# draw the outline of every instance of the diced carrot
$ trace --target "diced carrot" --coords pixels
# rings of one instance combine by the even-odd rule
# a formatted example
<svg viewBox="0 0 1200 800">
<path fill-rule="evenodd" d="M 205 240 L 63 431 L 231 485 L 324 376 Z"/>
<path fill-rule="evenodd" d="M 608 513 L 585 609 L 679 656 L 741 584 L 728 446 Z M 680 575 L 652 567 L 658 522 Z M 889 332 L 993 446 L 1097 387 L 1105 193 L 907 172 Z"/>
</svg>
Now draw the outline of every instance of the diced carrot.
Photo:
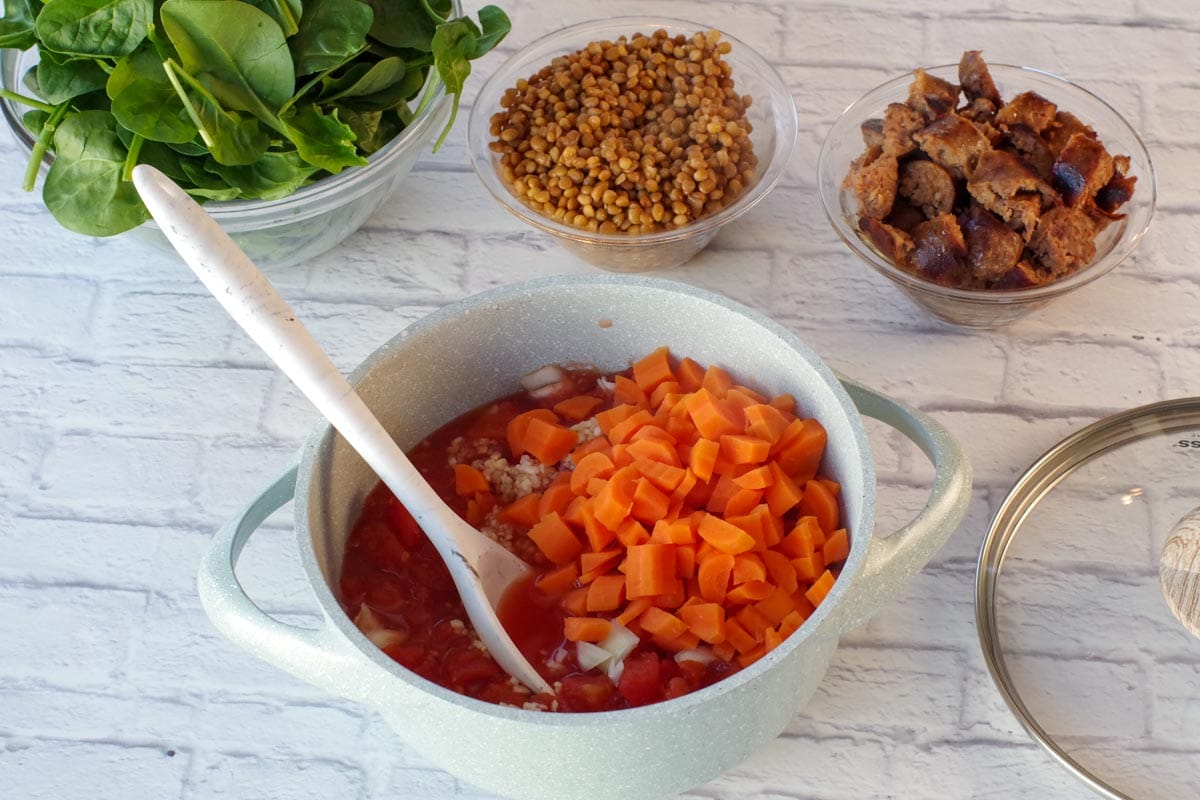
<svg viewBox="0 0 1200 800">
<path fill-rule="evenodd" d="M 758 553 L 744 553 L 735 556 L 735 564 L 732 579 L 734 586 L 751 581 L 765 582 L 768 574 L 763 560 Z"/>
<path fill-rule="evenodd" d="M 557 424 L 558 418 L 550 409 L 535 409 L 515 416 L 506 426 L 506 439 L 514 459 L 519 459 L 526 451 L 524 443 L 528 427 L 532 420 L 539 419 L 549 424 Z"/>
<path fill-rule="evenodd" d="M 833 587 L 835 580 L 833 575 L 830 571 L 826 570 L 814 584 L 805 592 L 805 596 L 813 606 L 819 606 Z"/>
<path fill-rule="evenodd" d="M 593 453 L 599 452 L 611 458 L 612 452 L 612 446 L 604 436 L 598 436 L 581 443 L 571 454 L 572 463 L 578 464 L 584 458 Z"/>
<path fill-rule="evenodd" d="M 777 450 L 776 459 L 782 469 L 798 483 L 802 484 L 816 477 L 827 442 L 827 435 L 823 426 L 814 419 L 803 420 L 800 434 Z"/>
<path fill-rule="evenodd" d="M 719 644 L 725 640 L 725 609 L 717 603 L 698 603 L 683 607 L 679 610 L 678 615 L 692 633 L 702 640 L 713 645 Z"/>
<path fill-rule="evenodd" d="M 770 625 L 768 621 L 751 605 L 745 605 L 736 613 L 736 619 L 750 635 L 754 637 L 756 641 L 762 641 L 764 632 Z"/>
<path fill-rule="evenodd" d="M 686 601 L 686 586 L 684 582 L 681 578 L 676 578 L 673 582 L 671 588 L 666 592 L 656 595 L 651 599 L 654 606 L 661 608 L 675 610 Z"/>
<path fill-rule="evenodd" d="M 791 421 L 783 412 L 772 406 L 764 404 L 756 404 L 746 407 L 743 412 L 747 421 L 746 432 L 768 442 L 772 445 L 776 443 Z"/>
<path fill-rule="evenodd" d="M 682 392 L 680 384 L 673 380 L 667 380 L 657 385 L 653 390 L 650 396 L 650 405 L 652 409 L 657 409 L 661 407 L 668 397 L 673 395 L 677 397 L 681 396 Z"/>
<path fill-rule="evenodd" d="M 695 577 L 697 566 L 696 559 L 697 547 L 692 544 L 683 544 L 675 546 L 676 566 L 676 574 L 682 579 L 691 579 Z"/>
<path fill-rule="evenodd" d="M 633 375 L 637 385 L 647 392 L 651 391 L 660 384 L 666 381 L 674 381 L 675 377 L 670 366 L 668 348 L 660 347 L 645 357 L 635 362 L 632 367 Z"/>
<path fill-rule="evenodd" d="M 721 436 L 719 442 L 719 456 L 728 460 L 735 464 L 760 464 L 767 460 L 770 453 L 770 443 L 757 437 L 743 434 Z"/>
<path fill-rule="evenodd" d="M 588 541 L 589 546 L 593 552 L 602 552 L 616 537 L 616 533 L 604 525 L 596 518 L 594 506 L 585 504 L 580 511 L 583 522 L 584 533 Z"/>
<path fill-rule="evenodd" d="M 754 403 L 759 404 L 767 403 L 767 398 L 759 392 L 751 388 L 744 385 L 737 384 L 732 387 L 731 391 L 736 391 L 749 397 Z"/>
<path fill-rule="evenodd" d="M 718 441 L 722 435 L 743 433 L 744 427 L 742 412 L 724 401 L 707 389 L 703 388 L 685 398 L 684 404 L 696 428 L 704 438 Z"/>
<path fill-rule="evenodd" d="M 607 436 L 612 427 L 627 419 L 640 410 L 636 405 L 617 405 L 610 409 L 596 413 L 594 417 L 602 433 Z"/>
<path fill-rule="evenodd" d="M 763 657 L 767 653 L 765 643 L 760 643 L 747 652 L 739 654 L 737 658 L 739 666 L 744 669 L 752 665 Z"/>
<path fill-rule="evenodd" d="M 603 453 L 596 452 L 586 456 L 576 463 L 575 469 L 570 473 L 570 479 L 569 483 L 571 491 L 577 495 L 586 493 L 588 481 L 594 478 L 607 478 L 614 472 L 615 466 L 611 458 Z"/>
<path fill-rule="evenodd" d="M 489 513 L 495 508 L 496 502 L 495 496 L 489 492 L 474 495 L 468 502 L 467 506 L 466 519 L 468 523 L 474 527 L 480 527 L 485 521 Z"/>
<path fill-rule="evenodd" d="M 781 637 L 785 639 L 801 627 L 806 617 L 797 610 L 794 610 L 786 615 L 779 625 L 778 630 Z"/>
<path fill-rule="evenodd" d="M 825 478 L 817 478 L 817 480 L 829 490 L 832 495 L 836 498 L 840 496 L 841 486 L 838 482 Z"/>
<path fill-rule="evenodd" d="M 578 576 L 578 569 L 576 563 L 572 562 L 540 574 L 534 581 L 534 588 L 545 596 L 552 597 L 560 597 L 573 588 Z"/>
<path fill-rule="evenodd" d="M 779 626 L 787 615 L 796 609 L 791 597 L 792 593 L 781 587 L 774 587 L 768 596 L 755 604 L 755 609 L 768 620 L 771 625 Z"/>
<path fill-rule="evenodd" d="M 503 522 L 524 527 L 531 527 L 540 520 L 539 508 L 541 504 L 542 495 L 538 493 L 531 493 L 516 500 L 503 508 L 499 513 L 499 519 Z"/>
<path fill-rule="evenodd" d="M 674 372 L 684 392 L 690 393 L 702 388 L 705 372 L 704 367 L 690 358 L 683 358 Z"/>
<path fill-rule="evenodd" d="M 729 475 L 719 475 L 704 507 L 711 513 L 722 514 L 726 513 L 727 503 L 740 490 Z"/>
<path fill-rule="evenodd" d="M 649 597 L 633 598 L 627 604 L 625 609 L 614 619 L 626 627 L 630 627 L 632 623 L 640 617 L 646 610 L 652 606 L 652 602 Z"/>
<path fill-rule="evenodd" d="M 544 464 L 553 465 L 563 460 L 578 444 L 579 436 L 577 432 L 558 424 L 550 423 L 542 419 L 530 419 L 522 444 L 525 451 L 529 453 Z"/>
<path fill-rule="evenodd" d="M 695 649 L 699 644 L 699 638 L 688 630 L 683 635 L 676 637 L 668 637 L 655 634 L 650 637 L 655 645 L 670 653 L 677 653 L 682 651 Z"/>
<path fill-rule="evenodd" d="M 668 510 L 669 496 L 644 478 L 638 478 L 634 493 L 631 513 L 634 518 L 645 523 L 652 523 L 663 518 Z"/>
<path fill-rule="evenodd" d="M 770 399 L 769 404 L 783 411 L 790 413 L 795 413 L 795 401 L 793 396 L 789 394 L 782 394 Z"/>
<path fill-rule="evenodd" d="M 764 581 L 752 580 L 736 586 L 728 591 L 726 598 L 726 603 L 736 605 L 757 602 L 765 599 L 774 591 L 774 587 Z"/>
<path fill-rule="evenodd" d="M 767 570 L 769 580 L 778 587 L 788 592 L 789 596 L 798 590 L 798 582 L 795 569 L 786 555 L 776 550 L 769 549 L 759 554 Z"/>
<path fill-rule="evenodd" d="M 839 512 L 837 500 L 832 494 L 827 487 L 818 481 L 810 480 L 805 486 L 803 497 L 800 501 L 799 508 L 801 514 L 816 516 L 823 532 L 827 535 L 839 528 Z"/>
<path fill-rule="evenodd" d="M 741 488 L 746 489 L 763 490 L 768 488 L 774 481 L 774 475 L 768 466 L 760 466 L 743 473 L 732 480 Z"/>
<path fill-rule="evenodd" d="M 655 523 L 651 533 L 651 542 L 666 544 L 694 544 L 696 540 L 695 533 L 687 520 L 679 520 L 672 522 L 661 519 Z"/>
<path fill-rule="evenodd" d="M 611 453 L 611 458 L 615 466 L 619 468 L 622 467 L 631 466 L 634 460 L 633 454 L 629 452 L 629 444 L 621 443 L 612 446 Z"/>
<path fill-rule="evenodd" d="M 707 390 L 718 397 L 724 397 L 725 393 L 734 386 L 734 381 L 727 371 L 715 365 L 710 365 L 705 371 L 703 379 L 702 388 Z"/>
<path fill-rule="evenodd" d="M 649 398 L 646 391 L 641 388 L 636 382 L 622 375 L 617 375 L 614 379 L 614 403 L 634 405 L 640 408 L 649 408 Z"/>
<path fill-rule="evenodd" d="M 791 559 L 790 562 L 795 569 L 798 580 L 802 582 L 809 583 L 816 580 L 821 574 L 825 567 L 821 553 L 816 552 L 807 556 L 803 556 Z"/>
<path fill-rule="evenodd" d="M 707 558 L 700 557 L 698 552 L 699 564 L 697 575 L 700 594 L 706 601 L 723 604 L 726 596 L 735 564 L 734 556 L 718 552 Z"/>
<path fill-rule="evenodd" d="M 743 410 L 749 406 L 756 404 L 759 400 L 754 396 L 743 391 L 744 387 L 733 387 L 726 392 L 724 399 L 731 405 L 736 408 Z"/>
<path fill-rule="evenodd" d="M 541 519 L 527 534 L 552 563 L 563 565 L 576 559 L 583 550 L 583 545 L 560 515 L 553 513 Z"/>
<path fill-rule="evenodd" d="M 750 513 L 759 517 L 763 527 L 763 539 L 767 548 L 774 547 L 783 539 L 785 531 L 783 519 L 771 513 L 770 509 L 768 504 L 760 504 Z"/>
<path fill-rule="evenodd" d="M 453 469 L 455 481 L 455 492 L 460 496 L 471 495 L 490 491 L 490 484 L 486 476 L 477 468 L 469 464 L 459 463 L 453 465 Z"/>
<path fill-rule="evenodd" d="M 750 652 L 757 644 L 756 638 L 746 630 L 744 626 L 737 620 L 727 618 L 725 625 L 725 641 L 732 645 L 738 653 Z"/>
<path fill-rule="evenodd" d="M 574 616 L 583 616 L 588 613 L 586 606 L 586 600 L 588 591 L 588 587 L 580 587 L 571 589 L 561 596 L 560 606 L 567 615 Z"/>
<path fill-rule="evenodd" d="M 766 498 L 771 513 L 777 517 L 781 517 L 797 504 L 802 502 L 803 493 L 799 488 L 784 472 L 779 466 L 777 462 L 771 462 L 770 466 L 775 476 L 775 481 L 767 491 Z"/>
<path fill-rule="evenodd" d="M 844 528 L 833 532 L 826 541 L 823 547 L 823 557 L 826 564 L 834 564 L 844 561 L 849 555 L 850 551 L 848 535 Z"/>
<path fill-rule="evenodd" d="M 781 644 L 782 640 L 778 630 L 774 628 L 768 628 L 764 633 L 764 644 L 765 652 L 770 652 Z"/>
<path fill-rule="evenodd" d="M 747 514 L 758 506 L 765 493 L 761 490 L 738 488 L 725 504 L 724 512 L 725 516 L 741 516 Z M 735 487 L 737 479 L 733 479 Z"/>
<path fill-rule="evenodd" d="M 697 529 L 698 534 L 720 551 L 733 555 L 751 550 L 754 546 L 754 539 L 744 531 L 712 514 L 706 514 Z"/>
<path fill-rule="evenodd" d="M 633 466 L 644 477 L 658 488 L 666 492 L 672 492 L 680 485 L 685 475 L 685 470 L 681 467 L 647 459 L 635 459 Z"/>
<path fill-rule="evenodd" d="M 564 636 L 569 641 L 600 642 L 608 636 L 612 625 L 609 620 L 593 617 L 566 617 L 564 621 Z"/>
<path fill-rule="evenodd" d="M 726 640 L 712 647 L 714 655 L 718 658 L 727 663 L 733 660 L 737 653 L 735 647 Z"/>
<path fill-rule="evenodd" d="M 627 518 L 618 529 L 616 532 L 617 539 L 621 544 L 627 548 L 649 542 L 650 538 L 650 532 L 646 530 L 645 526 L 633 518 Z"/>
<path fill-rule="evenodd" d="M 603 525 L 611 530 L 617 530 L 629 515 L 632 508 L 634 492 L 639 475 L 633 467 L 625 467 L 616 471 L 603 487 L 595 496 L 595 516 Z"/>
<path fill-rule="evenodd" d="M 556 414 L 569 421 L 577 423 L 587 418 L 604 403 L 602 398 L 590 395 L 579 395 L 560 402 L 554 405 L 553 409 Z"/>
<path fill-rule="evenodd" d="M 780 549 L 787 555 L 793 558 L 811 555 L 816 549 L 814 533 L 819 533 L 819 524 L 817 518 L 812 516 L 800 517 L 794 528 L 783 540 L 780 545 Z"/>
<path fill-rule="evenodd" d="M 719 452 L 719 442 L 709 439 L 700 439 L 691 448 L 688 460 L 688 466 L 699 480 L 707 482 L 713 477 L 716 462 Z"/>
<path fill-rule="evenodd" d="M 676 576 L 675 569 L 675 559 L 672 545 L 648 543 L 641 545 L 636 545 L 628 548 L 626 560 L 626 586 L 627 596 L 632 599 L 663 594 L 673 589 Z"/>
<path fill-rule="evenodd" d="M 803 592 L 798 592 L 792 596 L 798 613 L 802 615 L 805 620 L 815 612 L 816 608 L 808 599 Z"/>
<path fill-rule="evenodd" d="M 586 609 L 588 613 L 615 611 L 625 602 L 625 590 L 626 578 L 621 575 L 602 575 L 593 580 L 587 590 Z"/>
<path fill-rule="evenodd" d="M 616 565 L 624 555 L 624 551 L 620 549 L 608 549 L 603 551 L 582 553 L 579 559 L 581 573 L 595 572 L 600 573 L 606 572 Z"/>
<path fill-rule="evenodd" d="M 678 439 L 663 427 L 657 421 L 653 424 L 647 425 L 637 430 L 630 438 L 630 443 L 646 440 L 656 440 L 669 444 L 673 447 L 678 443 Z"/>
<path fill-rule="evenodd" d="M 640 410 L 612 426 L 607 433 L 609 441 L 614 445 L 628 443 L 636 432 L 641 428 L 654 422 L 654 418 L 648 410 Z"/>
<path fill-rule="evenodd" d="M 573 498 L 562 512 L 559 512 L 565 522 L 580 529 L 584 526 L 584 519 L 583 512 L 585 507 L 590 507 L 594 504 L 591 499 L 583 496 L 573 496 Z M 548 516 L 548 514 L 542 516 Z"/>
<path fill-rule="evenodd" d="M 643 438 L 643 439 L 631 442 L 627 449 L 634 460 L 643 459 L 655 461 L 679 467 L 680 461 L 674 444 L 669 441 L 658 439 Z M 648 427 L 641 430 L 662 430 L 655 428 Z"/>
<path fill-rule="evenodd" d="M 640 619 L 643 629 L 652 634 L 663 636 L 669 638 L 676 638 L 687 632 L 687 625 L 679 618 L 674 615 L 659 608 L 652 606 L 641 615 Z"/>
</svg>

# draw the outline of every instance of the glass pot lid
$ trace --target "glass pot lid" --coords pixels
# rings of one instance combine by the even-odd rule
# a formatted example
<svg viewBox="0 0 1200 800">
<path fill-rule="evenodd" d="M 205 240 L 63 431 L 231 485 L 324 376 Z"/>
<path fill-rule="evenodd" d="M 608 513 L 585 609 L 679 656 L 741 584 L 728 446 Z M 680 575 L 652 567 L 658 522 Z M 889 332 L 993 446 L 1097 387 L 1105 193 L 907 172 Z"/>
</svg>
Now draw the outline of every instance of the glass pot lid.
<svg viewBox="0 0 1200 800">
<path fill-rule="evenodd" d="M 1159 557 L 1175 525 L 1200 504 L 1200 397 L 1146 405 L 1102 420 L 1061 441 L 1030 467 L 999 507 L 981 551 L 976 582 L 976 618 L 984 656 L 1001 694 L 1026 729 L 1052 756 L 1102 795 L 1113 800 L 1191 800 L 1200 796 L 1200 641 L 1171 612 L 1160 588 Z"/>
</svg>

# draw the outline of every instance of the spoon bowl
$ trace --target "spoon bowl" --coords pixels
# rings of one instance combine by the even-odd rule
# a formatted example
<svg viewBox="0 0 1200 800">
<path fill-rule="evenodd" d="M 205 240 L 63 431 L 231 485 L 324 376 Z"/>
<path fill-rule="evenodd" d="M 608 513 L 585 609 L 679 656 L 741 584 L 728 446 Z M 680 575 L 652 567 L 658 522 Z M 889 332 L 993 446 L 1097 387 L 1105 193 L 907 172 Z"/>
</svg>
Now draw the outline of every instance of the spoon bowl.
<svg viewBox="0 0 1200 800">
<path fill-rule="evenodd" d="M 537 693 L 552 690 L 522 654 L 501 625 L 494 609 L 509 586 L 532 571 L 530 566 L 499 544 L 465 523 L 432 489 L 263 274 L 217 223 L 174 182 L 155 168 L 140 164 L 133 171 L 133 183 L 148 209 L 177 252 L 232 317 L 295 384 L 364 459 L 414 517 L 445 561 L 478 636 L 502 669 Z"/>
</svg>

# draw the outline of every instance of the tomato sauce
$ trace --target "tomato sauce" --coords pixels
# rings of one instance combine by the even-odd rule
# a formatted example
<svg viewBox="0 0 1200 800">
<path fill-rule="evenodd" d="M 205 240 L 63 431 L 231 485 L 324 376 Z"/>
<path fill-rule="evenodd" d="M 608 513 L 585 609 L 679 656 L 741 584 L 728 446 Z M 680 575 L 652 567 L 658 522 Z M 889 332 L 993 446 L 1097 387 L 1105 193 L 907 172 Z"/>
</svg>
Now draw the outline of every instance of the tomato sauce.
<svg viewBox="0 0 1200 800">
<path fill-rule="evenodd" d="M 502 623 L 531 664 L 557 689 L 555 697 L 533 695 L 514 682 L 479 644 L 448 570 L 426 535 L 382 481 L 369 494 L 347 542 L 340 583 L 340 603 L 353 620 L 365 607 L 387 635 L 381 639 L 382 650 L 398 663 L 426 679 L 464 695 L 491 702 L 561 711 L 601 711 L 635 707 L 679 696 L 716 682 L 737 668 L 724 662 L 675 661 L 674 655 L 642 642 L 626 659 L 617 682 L 597 670 L 581 671 L 574 650 L 563 637 L 564 613 L 557 603 L 534 590 L 534 578 L 513 587 L 497 609 Z M 416 467 L 451 508 L 467 519 L 467 498 L 456 495 L 452 466 L 446 455 L 460 436 L 466 443 L 496 441 L 506 456 L 505 429 L 515 415 L 536 408 L 549 407 L 564 397 L 595 389 L 597 372 L 573 370 L 563 390 L 537 399 L 524 392 L 491 403 L 461 416 L 431 434 L 408 454 Z M 518 554 L 540 566 L 547 565 L 536 548 Z M 595 391 L 607 401 L 599 410 L 612 406 L 612 396 Z"/>
</svg>

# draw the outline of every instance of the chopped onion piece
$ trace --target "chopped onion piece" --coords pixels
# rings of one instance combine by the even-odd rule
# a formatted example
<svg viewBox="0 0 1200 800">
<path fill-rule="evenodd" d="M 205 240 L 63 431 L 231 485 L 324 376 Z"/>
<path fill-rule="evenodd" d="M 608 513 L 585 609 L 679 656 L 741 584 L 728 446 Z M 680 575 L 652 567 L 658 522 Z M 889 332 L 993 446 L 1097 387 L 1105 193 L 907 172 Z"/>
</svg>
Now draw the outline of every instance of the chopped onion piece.
<svg viewBox="0 0 1200 800">
<path fill-rule="evenodd" d="M 614 685 L 618 684 L 624 669 L 624 659 L 618 661 L 614 660 L 610 661 L 608 667 L 607 676 Z"/>
<path fill-rule="evenodd" d="M 547 365 L 527 374 L 520 378 L 520 383 L 525 390 L 532 392 L 559 382 L 566 376 L 558 366 L 552 365 Z"/>
<path fill-rule="evenodd" d="M 615 391 L 615 382 L 602 375 L 596 380 L 597 387 L 606 392 L 611 393 Z"/>
<path fill-rule="evenodd" d="M 402 644 L 408 640 L 409 636 L 407 632 L 378 628 L 366 633 L 367 638 L 374 644 L 381 649 L 385 649 L 390 646 Z"/>
<path fill-rule="evenodd" d="M 708 664 L 714 661 L 717 657 L 707 648 L 700 647 L 695 649 L 685 650 L 679 652 L 675 654 L 674 658 L 677 663 L 685 661 L 692 661 L 704 664 Z"/>
<path fill-rule="evenodd" d="M 640 640 L 638 636 L 620 623 L 613 620 L 608 635 L 597 646 L 610 653 L 614 661 L 622 661 L 638 644 Z"/>
<path fill-rule="evenodd" d="M 581 641 L 576 643 L 577 651 L 577 660 L 581 669 L 585 671 L 600 666 L 611 659 L 612 655 L 606 650 L 588 642 Z"/>
</svg>

